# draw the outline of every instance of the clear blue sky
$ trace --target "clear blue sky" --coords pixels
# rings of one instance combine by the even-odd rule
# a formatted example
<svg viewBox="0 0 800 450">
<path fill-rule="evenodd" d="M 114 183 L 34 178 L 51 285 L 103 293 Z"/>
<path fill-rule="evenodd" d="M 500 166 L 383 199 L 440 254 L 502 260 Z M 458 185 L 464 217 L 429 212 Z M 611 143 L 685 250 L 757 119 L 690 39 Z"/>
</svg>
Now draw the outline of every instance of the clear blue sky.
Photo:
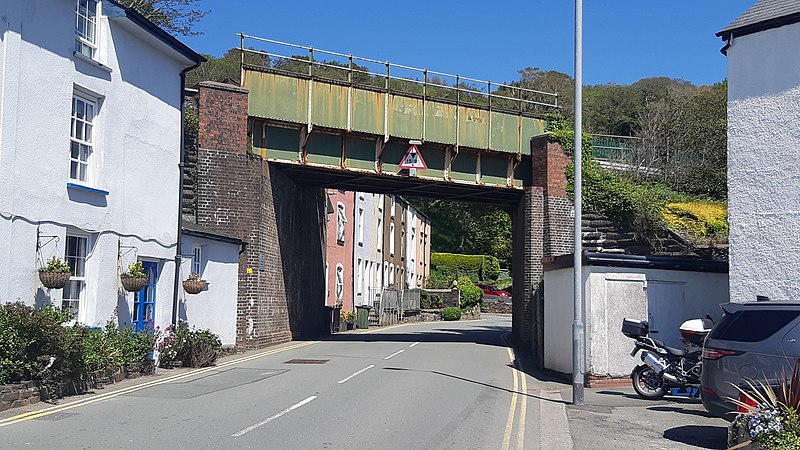
<svg viewBox="0 0 800 450">
<path fill-rule="evenodd" d="M 449 73 L 501 82 L 517 79 L 517 69 L 531 66 L 573 74 L 574 2 L 567 0 L 538 0 L 497 2 L 466 0 L 462 1 L 390 2 L 357 0 L 349 1 L 325 1 L 201 0 L 201 7 L 211 11 L 197 28 L 204 35 L 181 39 L 198 52 L 218 56 L 238 44 L 237 32 Z M 713 34 L 722 29 L 757 0 L 589 0 L 584 2 L 584 84 L 618 83 L 628 84 L 645 77 L 665 76 L 687 80 L 697 84 L 712 84 L 726 77 L 726 59 L 719 51 L 724 43 Z"/>
</svg>

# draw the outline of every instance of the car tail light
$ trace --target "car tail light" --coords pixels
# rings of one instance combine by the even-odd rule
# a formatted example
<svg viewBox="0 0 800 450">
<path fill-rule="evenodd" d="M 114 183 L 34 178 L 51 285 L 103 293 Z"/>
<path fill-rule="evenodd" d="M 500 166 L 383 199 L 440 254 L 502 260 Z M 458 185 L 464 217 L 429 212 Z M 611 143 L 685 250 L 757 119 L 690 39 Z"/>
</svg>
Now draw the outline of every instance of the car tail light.
<svg viewBox="0 0 800 450">
<path fill-rule="evenodd" d="M 710 348 L 707 347 L 703 349 L 702 355 L 703 359 L 717 360 L 725 356 L 734 355 L 738 355 L 743 352 L 729 350 Z"/>
<path fill-rule="evenodd" d="M 739 393 L 738 401 L 752 407 L 754 410 L 757 406 L 757 403 L 752 399 L 743 393 Z M 750 410 L 739 404 L 737 408 L 739 413 L 748 413 Z"/>
<path fill-rule="evenodd" d="M 703 387 L 701 388 L 703 393 L 711 395 L 715 395 L 716 394 L 714 390 L 711 388 L 707 387 Z"/>
</svg>

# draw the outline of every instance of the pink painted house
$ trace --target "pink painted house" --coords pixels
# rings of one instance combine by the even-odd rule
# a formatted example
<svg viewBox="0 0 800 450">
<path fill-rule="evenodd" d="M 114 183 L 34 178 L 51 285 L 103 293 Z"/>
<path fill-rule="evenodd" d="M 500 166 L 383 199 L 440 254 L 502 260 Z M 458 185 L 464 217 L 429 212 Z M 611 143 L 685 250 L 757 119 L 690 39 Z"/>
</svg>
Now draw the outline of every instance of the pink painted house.
<svg viewBox="0 0 800 450">
<path fill-rule="evenodd" d="M 355 193 L 331 189 L 327 189 L 328 202 L 326 237 L 326 292 L 325 305 L 331 307 L 340 307 L 343 312 L 354 310 L 353 289 L 353 243 L 355 222 L 354 217 Z"/>
</svg>

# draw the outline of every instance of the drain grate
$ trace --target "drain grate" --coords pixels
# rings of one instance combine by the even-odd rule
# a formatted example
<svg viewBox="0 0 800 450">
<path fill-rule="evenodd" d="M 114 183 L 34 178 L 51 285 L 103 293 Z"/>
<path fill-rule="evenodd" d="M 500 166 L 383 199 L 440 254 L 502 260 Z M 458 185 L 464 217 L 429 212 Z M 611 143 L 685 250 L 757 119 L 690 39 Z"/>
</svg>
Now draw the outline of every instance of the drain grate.
<svg viewBox="0 0 800 450">
<path fill-rule="evenodd" d="M 283 364 L 323 364 L 328 362 L 330 360 L 318 359 L 293 359 L 288 361 L 287 361 Z"/>
</svg>

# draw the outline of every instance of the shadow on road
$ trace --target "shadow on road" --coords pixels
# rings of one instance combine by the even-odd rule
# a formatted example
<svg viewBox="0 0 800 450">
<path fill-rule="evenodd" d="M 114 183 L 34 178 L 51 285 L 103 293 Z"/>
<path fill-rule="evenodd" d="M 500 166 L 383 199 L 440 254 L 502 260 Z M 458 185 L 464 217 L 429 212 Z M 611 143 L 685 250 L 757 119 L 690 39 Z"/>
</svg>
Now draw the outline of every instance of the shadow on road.
<svg viewBox="0 0 800 450">
<path fill-rule="evenodd" d="M 723 449 L 728 448 L 720 443 L 727 443 L 727 430 L 725 427 L 711 426 L 687 425 L 673 428 L 666 430 L 663 435 L 666 439 L 673 441 L 708 449 Z"/>
<path fill-rule="evenodd" d="M 705 411 L 668 406 L 655 406 L 647 408 L 648 410 L 662 412 L 674 412 L 682 414 L 691 415 L 708 418 L 715 418 L 717 417 Z"/>
<path fill-rule="evenodd" d="M 385 367 L 384 370 L 417 372 L 422 373 L 428 373 L 451 378 L 466 382 L 475 384 L 499 390 L 510 393 L 516 393 L 516 394 L 549 402 L 554 403 L 569 404 L 566 401 L 547 398 L 502 387 L 475 380 L 470 379 L 437 371 L 412 369 L 393 367 Z"/>
<path fill-rule="evenodd" d="M 503 339 L 503 335 L 511 332 L 510 326 L 497 326 L 484 325 L 465 328 L 438 328 L 430 331 L 418 332 L 410 331 L 406 333 L 396 332 L 350 333 L 332 334 L 318 339 L 330 342 L 406 342 L 411 343 L 415 342 L 430 343 L 440 342 L 453 343 L 459 342 L 504 347 L 508 346 Z"/>
</svg>

